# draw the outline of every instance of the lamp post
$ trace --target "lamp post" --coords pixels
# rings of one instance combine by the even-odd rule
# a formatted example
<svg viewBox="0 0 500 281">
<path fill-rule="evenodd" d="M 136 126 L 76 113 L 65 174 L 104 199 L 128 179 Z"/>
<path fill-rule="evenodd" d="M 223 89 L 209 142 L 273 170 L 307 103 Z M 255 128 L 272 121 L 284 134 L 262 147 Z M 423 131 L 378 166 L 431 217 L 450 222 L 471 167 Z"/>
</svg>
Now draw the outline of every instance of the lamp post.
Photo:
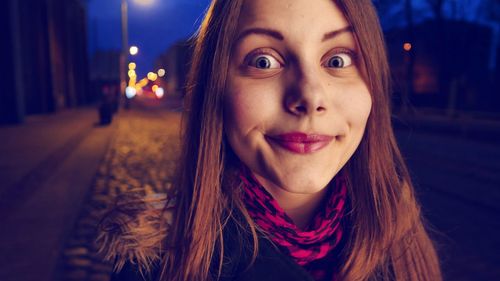
<svg viewBox="0 0 500 281">
<path fill-rule="evenodd" d="M 128 4 L 127 0 L 121 0 L 121 19 L 122 41 L 122 48 L 120 56 L 120 84 L 121 96 L 125 96 L 125 92 L 127 85 L 126 79 L 127 71 L 127 60 L 129 52 L 128 45 Z M 148 5 L 152 4 L 155 0 L 134 0 L 139 4 L 144 5 Z M 128 109 L 129 105 L 127 98 L 125 101 L 125 108 Z"/>
<path fill-rule="evenodd" d="M 128 5 L 127 0 L 121 0 L 121 19 L 122 41 L 122 48 L 120 56 L 120 91 L 122 98 L 125 94 L 126 84 L 126 62 L 128 54 Z M 125 102 L 125 108 L 128 109 L 129 105 L 128 99 L 126 97 Z"/>
</svg>

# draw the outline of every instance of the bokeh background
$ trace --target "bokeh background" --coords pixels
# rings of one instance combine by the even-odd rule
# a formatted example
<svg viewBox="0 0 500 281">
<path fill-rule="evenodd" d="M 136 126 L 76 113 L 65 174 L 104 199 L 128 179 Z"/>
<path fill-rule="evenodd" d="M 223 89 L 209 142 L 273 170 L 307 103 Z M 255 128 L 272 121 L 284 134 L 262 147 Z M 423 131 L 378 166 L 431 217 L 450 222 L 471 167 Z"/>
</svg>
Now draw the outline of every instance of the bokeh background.
<svg viewBox="0 0 500 281">
<path fill-rule="evenodd" d="M 139 190 L 145 195 L 153 195 L 169 188 L 178 153 L 180 113 L 183 109 L 184 86 L 191 52 L 191 41 L 209 4 L 209 0 L 4 0 L 0 13 L 0 182 L 0 281 L 55 280 L 109 280 L 112 265 L 100 256 L 94 243 L 99 222 L 118 196 L 132 190 Z M 441 257 L 445 280 L 470 281 L 500 280 L 500 119 L 500 0 L 375 0 L 385 34 L 393 81 L 392 103 L 394 128 L 413 178 L 424 215 Z"/>
</svg>

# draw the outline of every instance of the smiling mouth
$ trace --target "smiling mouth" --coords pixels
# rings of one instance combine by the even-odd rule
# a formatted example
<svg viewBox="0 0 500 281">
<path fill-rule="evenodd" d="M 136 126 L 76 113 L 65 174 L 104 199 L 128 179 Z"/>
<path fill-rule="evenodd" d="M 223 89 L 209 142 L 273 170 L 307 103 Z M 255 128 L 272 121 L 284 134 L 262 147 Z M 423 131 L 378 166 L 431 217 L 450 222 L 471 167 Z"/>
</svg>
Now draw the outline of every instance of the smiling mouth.
<svg viewBox="0 0 500 281">
<path fill-rule="evenodd" d="M 299 154 L 307 154 L 315 152 L 320 150 L 328 145 L 334 138 L 333 136 L 317 134 L 309 134 L 298 132 L 293 132 L 289 133 L 275 135 L 266 135 L 266 139 L 270 141 L 291 152 Z"/>
</svg>

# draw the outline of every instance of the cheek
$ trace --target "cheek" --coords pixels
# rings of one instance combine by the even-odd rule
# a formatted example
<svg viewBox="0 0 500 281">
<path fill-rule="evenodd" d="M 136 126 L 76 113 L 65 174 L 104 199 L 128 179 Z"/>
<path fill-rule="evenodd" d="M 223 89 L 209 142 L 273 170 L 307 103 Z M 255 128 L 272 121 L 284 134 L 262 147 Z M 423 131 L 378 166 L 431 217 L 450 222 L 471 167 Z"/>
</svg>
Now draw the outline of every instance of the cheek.
<svg viewBox="0 0 500 281">
<path fill-rule="evenodd" d="M 237 133 L 238 134 L 247 135 L 252 129 L 263 130 L 266 126 L 266 125 L 275 113 L 276 105 L 275 95 L 273 95 L 273 91 L 256 83 L 233 83 L 230 83 L 226 91 L 225 102 L 225 114 L 224 118 L 228 125 L 226 133 L 231 134 Z"/>
<path fill-rule="evenodd" d="M 253 109 L 256 108 L 255 102 L 251 100 L 246 97 L 244 92 L 235 90 L 228 92 L 225 104 L 225 115 L 224 120 L 226 120 L 228 125 L 227 128 L 226 133 L 231 136 L 236 135 L 244 135 L 252 127 L 254 122 L 259 122 L 256 119 L 256 115 Z"/>
<path fill-rule="evenodd" d="M 361 97 L 358 105 L 360 113 L 360 122 L 362 122 L 364 127 L 371 112 L 372 104 L 372 97 L 370 93 L 366 87 L 362 87 L 365 89 L 364 95 Z"/>
<path fill-rule="evenodd" d="M 343 109 L 346 118 L 352 130 L 357 130 L 364 129 L 367 120 L 369 116 L 371 111 L 372 101 L 371 95 L 369 91 L 364 83 L 358 83 L 353 85 L 346 91 L 347 95 L 345 95 L 341 102 L 342 102 L 341 108 Z"/>
</svg>

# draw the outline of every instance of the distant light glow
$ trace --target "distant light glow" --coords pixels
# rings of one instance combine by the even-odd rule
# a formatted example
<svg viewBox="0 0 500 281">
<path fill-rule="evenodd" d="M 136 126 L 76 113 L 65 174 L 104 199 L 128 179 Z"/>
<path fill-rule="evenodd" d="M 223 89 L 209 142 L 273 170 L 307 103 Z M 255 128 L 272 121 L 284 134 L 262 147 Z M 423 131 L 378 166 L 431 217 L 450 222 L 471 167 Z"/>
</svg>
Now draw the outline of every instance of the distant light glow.
<svg viewBox="0 0 500 281">
<path fill-rule="evenodd" d="M 136 85 L 136 78 L 138 77 L 134 76 L 131 76 L 129 80 L 129 82 L 128 86 L 133 87 L 137 86 Z"/>
<path fill-rule="evenodd" d="M 152 91 L 155 92 L 157 91 L 159 87 L 157 86 L 159 85 L 153 85 L 152 87 Z"/>
<path fill-rule="evenodd" d="M 147 75 L 147 78 L 152 81 L 157 81 L 155 80 L 159 77 L 158 76 L 157 74 L 153 72 L 149 72 Z"/>
<path fill-rule="evenodd" d="M 137 46 L 131 46 L 129 50 L 131 55 L 135 55 L 137 54 L 139 50 Z"/>
<path fill-rule="evenodd" d="M 144 5 L 145 6 L 150 5 L 155 2 L 153 1 L 155 0 L 134 0 L 134 2 L 140 5 Z"/>
<path fill-rule="evenodd" d="M 136 86 L 140 88 L 144 87 L 148 84 L 149 80 L 146 78 L 144 78 L 140 80 L 136 85 Z"/>
<path fill-rule="evenodd" d="M 130 70 L 128 71 L 128 75 L 131 79 L 133 77 L 137 77 L 136 74 L 135 70 Z"/>
<path fill-rule="evenodd" d="M 131 86 L 127 87 L 125 93 L 126 91 L 126 97 L 129 99 L 133 98 L 137 93 L 137 90 L 133 87 L 129 87 Z"/>
<path fill-rule="evenodd" d="M 128 66 L 129 68 L 129 70 L 135 70 L 136 68 L 136 63 L 132 62 L 130 62 Z"/>
<path fill-rule="evenodd" d="M 158 98 L 162 98 L 164 95 L 164 89 L 160 87 L 155 91 L 155 93 Z"/>
<path fill-rule="evenodd" d="M 412 49 L 412 44 L 407 42 L 403 44 L 403 49 L 408 52 L 409 51 Z"/>
<path fill-rule="evenodd" d="M 131 77 L 131 80 L 130 78 L 128 86 L 133 87 L 137 86 L 136 85 L 135 77 Z"/>
<path fill-rule="evenodd" d="M 163 69 L 159 69 L 157 72 L 159 77 L 163 77 L 165 74 L 165 69 L 161 68 Z"/>
</svg>

